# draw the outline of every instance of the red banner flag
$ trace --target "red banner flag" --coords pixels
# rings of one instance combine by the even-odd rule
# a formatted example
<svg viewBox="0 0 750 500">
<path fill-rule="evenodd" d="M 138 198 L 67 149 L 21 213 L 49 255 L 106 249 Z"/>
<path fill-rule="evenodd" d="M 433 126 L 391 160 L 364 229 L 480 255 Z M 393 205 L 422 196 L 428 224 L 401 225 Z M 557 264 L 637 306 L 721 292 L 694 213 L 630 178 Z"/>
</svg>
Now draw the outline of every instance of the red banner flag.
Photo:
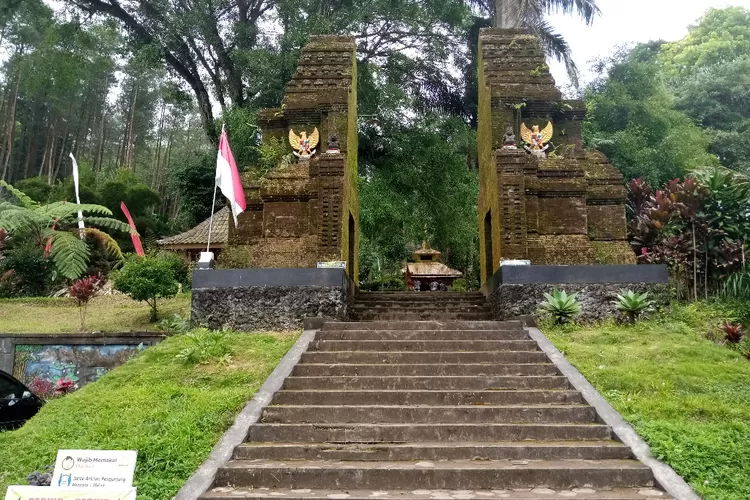
<svg viewBox="0 0 750 500">
<path fill-rule="evenodd" d="M 133 220 L 124 202 L 122 202 L 120 207 L 127 219 L 131 228 L 131 236 L 136 253 L 139 256 L 145 256 L 142 246 L 140 238 Z"/>
</svg>

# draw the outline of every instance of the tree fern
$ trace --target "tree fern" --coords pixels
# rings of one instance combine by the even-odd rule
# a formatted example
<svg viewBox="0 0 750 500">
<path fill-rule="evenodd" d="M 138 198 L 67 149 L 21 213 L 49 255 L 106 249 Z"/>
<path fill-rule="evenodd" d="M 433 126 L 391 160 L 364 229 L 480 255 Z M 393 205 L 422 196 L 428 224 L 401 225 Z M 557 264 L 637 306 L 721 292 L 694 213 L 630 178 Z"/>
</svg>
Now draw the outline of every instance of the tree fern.
<svg viewBox="0 0 750 500">
<path fill-rule="evenodd" d="M 110 256 L 118 260 L 123 260 L 124 257 L 118 244 L 112 236 L 96 228 L 90 227 L 86 227 L 84 232 L 87 237 L 91 237 L 99 242 L 100 245 L 108 252 Z"/>
<path fill-rule="evenodd" d="M 85 220 L 86 223 L 109 229 L 111 229 L 126 233 L 131 233 L 131 229 L 128 224 L 115 219 L 102 217 L 86 217 Z"/>
<path fill-rule="evenodd" d="M 21 191 L 4 181 L 0 179 L 0 188 L 3 188 L 8 191 L 19 201 L 20 205 L 26 208 L 29 208 L 37 205 L 37 203 L 31 198 Z M 2 193 L 1 189 L 0 193 Z"/>
<path fill-rule="evenodd" d="M 88 260 L 90 256 L 90 250 L 86 244 L 78 235 L 65 231 L 54 231 L 50 230 L 50 235 L 52 238 L 52 242 L 50 254 L 57 270 L 64 276 L 69 279 L 77 279 L 82 275 L 88 266 Z"/>
<path fill-rule="evenodd" d="M 86 242 L 81 240 L 77 225 L 79 211 L 85 214 L 94 214 L 94 217 L 84 216 L 86 226 L 85 233 L 91 237 L 90 241 L 100 244 L 110 255 L 119 260 L 123 258 L 122 253 L 116 241 L 101 228 L 129 233 L 131 228 L 121 221 L 111 218 L 112 212 L 104 206 L 91 204 L 79 204 L 64 202 L 56 202 L 45 205 L 39 205 L 23 193 L 3 182 L 0 187 L 7 189 L 18 202 L 0 201 L 0 228 L 16 238 L 32 238 L 35 244 L 44 247 L 49 243 L 51 258 L 60 275 L 70 279 L 77 279 L 86 271 L 90 256 L 90 250 Z"/>
</svg>

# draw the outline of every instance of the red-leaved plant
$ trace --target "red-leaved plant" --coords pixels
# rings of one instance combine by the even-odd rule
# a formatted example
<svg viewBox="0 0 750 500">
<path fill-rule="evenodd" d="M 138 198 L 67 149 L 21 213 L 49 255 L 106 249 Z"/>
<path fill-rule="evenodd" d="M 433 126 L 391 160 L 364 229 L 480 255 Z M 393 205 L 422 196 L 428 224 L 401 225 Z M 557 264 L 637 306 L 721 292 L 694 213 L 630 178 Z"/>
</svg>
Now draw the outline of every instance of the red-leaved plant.
<svg viewBox="0 0 750 500">
<path fill-rule="evenodd" d="M 55 396 L 61 396 L 73 391 L 76 387 L 76 384 L 69 378 L 61 378 L 57 383 L 55 389 Z"/>
<path fill-rule="evenodd" d="M 732 344 L 737 344 L 741 341 L 744 334 L 742 330 L 742 325 L 740 324 L 731 323 L 725 320 L 721 328 L 725 335 L 725 342 Z"/>
<path fill-rule="evenodd" d="M 81 322 L 81 332 L 85 331 L 86 327 L 85 322 L 88 302 L 93 298 L 98 290 L 100 290 L 103 283 L 102 275 L 100 275 L 81 278 L 69 287 L 69 295 L 75 300 L 79 310 L 79 314 Z"/>
</svg>

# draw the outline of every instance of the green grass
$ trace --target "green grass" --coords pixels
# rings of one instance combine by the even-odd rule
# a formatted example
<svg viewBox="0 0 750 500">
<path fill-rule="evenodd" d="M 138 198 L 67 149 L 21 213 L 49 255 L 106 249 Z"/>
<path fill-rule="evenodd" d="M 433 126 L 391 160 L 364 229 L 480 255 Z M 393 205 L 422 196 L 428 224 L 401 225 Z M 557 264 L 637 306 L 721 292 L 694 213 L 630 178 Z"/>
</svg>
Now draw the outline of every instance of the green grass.
<svg viewBox="0 0 750 500">
<path fill-rule="evenodd" d="M 735 352 L 706 338 L 726 317 L 736 317 L 735 310 L 725 305 L 694 304 L 689 306 L 677 306 L 661 317 L 631 326 L 606 325 L 586 327 L 545 328 L 545 332 L 554 343 L 651 446 L 653 454 L 668 463 L 706 499 L 737 500 L 750 498 L 750 362 Z"/>
<path fill-rule="evenodd" d="M 80 321 L 78 309 L 71 298 L 27 298 L 23 299 L 0 299 L 0 333 L 76 333 L 80 331 Z M 156 324 L 149 322 L 150 307 L 144 302 L 137 302 L 124 295 L 106 295 L 93 298 L 89 305 L 86 323 L 88 332 L 152 331 L 157 329 Z M 182 294 L 172 299 L 160 300 L 158 304 L 160 318 L 166 318 L 176 314 L 189 317 L 190 305 L 190 294 Z"/>
<path fill-rule="evenodd" d="M 58 449 L 133 449 L 139 451 L 134 483 L 140 500 L 162 500 L 171 498 L 208 455 L 220 436 L 231 424 L 235 415 L 255 393 L 296 339 L 294 334 L 270 334 L 256 335 L 230 334 L 228 341 L 232 348 L 231 362 L 225 366 L 215 361 L 206 364 L 188 365 L 176 360 L 175 356 L 190 343 L 184 335 L 169 338 L 159 345 L 150 348 L 126 364 L 113 370 L 97 381 L 68 396 L 48 402 L 40 413 L 19 430 L 0 433 L 0 492 L 4 492 L 9 484 L 26 484 L 25 478 L 30 473 L 54 462 Z"/>
</svg>

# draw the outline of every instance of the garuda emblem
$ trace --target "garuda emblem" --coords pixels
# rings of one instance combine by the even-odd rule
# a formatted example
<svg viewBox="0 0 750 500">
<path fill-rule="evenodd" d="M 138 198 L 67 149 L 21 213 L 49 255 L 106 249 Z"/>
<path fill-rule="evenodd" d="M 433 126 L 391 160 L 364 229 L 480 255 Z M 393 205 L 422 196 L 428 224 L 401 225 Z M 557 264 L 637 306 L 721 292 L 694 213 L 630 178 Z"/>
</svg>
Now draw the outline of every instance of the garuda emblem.
<svg viewBox="0 0 750 500">
<path fill-rule="evenodd" d="M 296 135 L 293 129 L 290 129 L 289 134 L 289 142 L 293 149 L 295 149 L 294 154 L 301 159 L 308 159 L 316 153 L 315 149 L 319 142 L 319 130 L 316 128 L 308 138 L 306 131 L 302 131 L 301 136 Z"/>
<path fill-rule="evenodd" d="M 546 156 L 544 152 L 549 148 L 549 142 L 553 135 L 553 125 L 549 120 L 547 125 L 544 129 L 540 131 L 539 126 L 534 124 L 530 130 L 523 122 L 521 125 L 521 138 L 526 143 L 525 148 L 530 152 L 542 156 Z"/>
</svg>

